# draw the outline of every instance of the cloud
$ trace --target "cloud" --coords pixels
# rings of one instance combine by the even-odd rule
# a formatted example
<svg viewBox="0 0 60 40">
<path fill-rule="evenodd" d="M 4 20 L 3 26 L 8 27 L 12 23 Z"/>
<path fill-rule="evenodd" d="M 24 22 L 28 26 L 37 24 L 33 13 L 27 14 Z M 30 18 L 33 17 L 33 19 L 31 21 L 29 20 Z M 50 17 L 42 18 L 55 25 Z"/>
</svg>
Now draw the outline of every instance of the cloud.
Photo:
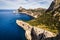
<svg viewBox="0 0 60 40">
<path fill-rule="evenodd" d="M 20 6 L 24 7 L 25 8 L 35 8 L 39 7 L 48 8 L 52 1 L 53 0 L 0 0 L 0 9 L 16 9 Z"/>
</svg>

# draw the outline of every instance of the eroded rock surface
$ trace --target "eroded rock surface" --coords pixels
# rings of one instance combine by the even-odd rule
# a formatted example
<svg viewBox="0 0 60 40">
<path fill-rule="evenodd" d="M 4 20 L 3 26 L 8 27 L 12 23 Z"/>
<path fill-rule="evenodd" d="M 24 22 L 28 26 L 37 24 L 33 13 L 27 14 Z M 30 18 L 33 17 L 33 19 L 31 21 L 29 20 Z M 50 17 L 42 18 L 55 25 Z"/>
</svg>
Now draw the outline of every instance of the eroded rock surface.
<svg viewBox="0 0 60 40">
<path fill-rule="evenodd" d="M 28 40 L 60 40 L 60 34 L 56 36 L 55 34 L 49 31 L 35 27 L 32 26 L 25 22 L 17 20 L 16 23 L 20 26 L 25 30 L 25 35 L 27 39 Z M 49 14 L 49 11 L 52 15 L 53 20 L 54 18 L 54 21 L 58 21 L 55 23 L 58 23 L 58 26 L 55 27 L 59 27 L 57 29 L 59 30 L 60 26 L 60 0 L 54 0 L 51 4 L 49 8 L 48 9 L 47 11 L 46 9 L 46 14 L 48 12 Z M 24 8 L 24 10 L 25 10 L 25 9 Z M 60 31 L 59 31 L 59 32 L 60 32 Z"/>
<path fill-rule="evenodd" d="M 17 20 L 16 23 L 20 26 L 25 30 L 25 35 L 27 39 L 28 40 L 45 40 L 46 38 L 55 37 L 57 35 L 53 35 L 55 34 L 51 32 L 46 30 L 35 27 L 31 26 L 27 23 L 22 21 Z"/>
</svg>

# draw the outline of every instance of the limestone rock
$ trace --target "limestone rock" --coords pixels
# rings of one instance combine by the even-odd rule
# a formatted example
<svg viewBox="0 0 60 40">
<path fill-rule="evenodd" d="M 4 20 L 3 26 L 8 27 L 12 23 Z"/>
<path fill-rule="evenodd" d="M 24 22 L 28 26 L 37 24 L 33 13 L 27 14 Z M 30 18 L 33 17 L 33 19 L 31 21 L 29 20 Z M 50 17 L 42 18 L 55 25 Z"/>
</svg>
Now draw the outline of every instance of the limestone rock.
<svg viewBox="0 0 60 40">
<path fill-rule="evenodd" d="M 55 37 L 57 35 L 53 35 L 55 34 L 51 32 L 46 30 L 35 27 L 31 26 L 27 23 L 22 21 L 16 20 L 16 23 L 23 28 L 26 32 L 25 31 L 25 35 L 27 39 L 28 40 L 45 40 L 46 38 Z"/>
</svg>

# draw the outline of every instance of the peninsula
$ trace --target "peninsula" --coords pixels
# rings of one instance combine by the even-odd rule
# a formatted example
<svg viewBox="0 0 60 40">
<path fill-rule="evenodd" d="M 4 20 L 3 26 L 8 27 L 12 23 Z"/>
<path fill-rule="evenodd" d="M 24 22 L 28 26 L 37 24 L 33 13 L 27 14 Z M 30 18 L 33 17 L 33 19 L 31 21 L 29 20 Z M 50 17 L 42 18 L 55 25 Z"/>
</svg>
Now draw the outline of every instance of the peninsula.
<svg viewBox="0 0 60 40">
<path fill-rule="evenodd" d="M 41 15 L 43 15 L 43 11 L 44 13 L 46 9 L 41 8 L 31 9 L 27 9 L 20 7 L 18 9 L 19 14 L 20 13 L 21 13 L 29 15 L 35 18 L 37 18 Z"/>
<path fill-rule="evenodd" d="M 52 1 L 52 2 L 49 8 L 47 9 L 40 9 L 42 8 L 38 9 L 40 8 L 34 9 L 28 9 L 28 10 L 20 7 L 18 10 L 18 12 L 25 12 L 23 13 L 31 16 L 35 18 L 35 19 L 25 22 L 20 20 L 16 20 L 16 23 L 23 28 L 26 32 L 25 35 L 26 33 L 26 38 L 29 40 L 59 40 L 60 38 L 59 34 L 60 36 L 60 0 L 56 0 Z"/>
</svg>

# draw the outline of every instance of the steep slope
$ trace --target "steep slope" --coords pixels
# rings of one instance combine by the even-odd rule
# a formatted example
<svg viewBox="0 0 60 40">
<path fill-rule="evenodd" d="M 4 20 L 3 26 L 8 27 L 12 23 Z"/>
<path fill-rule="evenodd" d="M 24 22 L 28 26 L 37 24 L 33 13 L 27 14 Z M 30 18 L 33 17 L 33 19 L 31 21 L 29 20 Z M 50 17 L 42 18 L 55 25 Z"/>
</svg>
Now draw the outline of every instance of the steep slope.
<svg viewBox="0 0 60 40">
<path fill-rule="evenodd" d="M 20 26 L 25 30 L 25 35 L 27 39 L 28 40 L 46 40 L 44 39 L 50 40 L 52 39 L 46 39 L 48 38 L 57 36 L 55 34 L 49 31 L 39 28 L 32 26 L 27 23 L 20 20 L 16 20 L 16 23 Z"/>
<path fill-rule="evenodd" d="M 60 1 L 59 0 L 56 0 L 52 1 L 52 2 L 50 6 L 45 12 L 46 13 L 42 13 L 44 14 L 40 16 L 36 19 L 34 19 L 30 21 L 27 22 L 33 26 L 36 26 L 40 28 L 43 28 L 52 32 L 57 33 L 60 31 L 60 24 L 59 26 L 60 22 Z"/>
<path fill-rule="evenodd" d="M 59 27 L 60 29 L 60 24 L 59 26 L 60 22 L 60 0 L 54 0 L 54 2 L 52 2 L 52 3 L 46 12 L 46 13 L 49 12 L 50 12 L 51 15 L 53 20 L 54 20 L 56 28 L 59 30 L 60 30 Z M 54 5 L 53 6 L 53 4 L 54 4 Z"/>
<path fill-rule="evenodd" d="M 41 10 L 38 11 L 38 10 L 37 11 L 43 15 L 40 15 L 36 18 L 32 20 L 27 22 L 29 25 L 26 24 L 25 22 L 22 21 L 22 23 L 23 24 L 22 27 L 24 30 L 26 27 L 28 28 L 25 34 L 26 34 L 26 37 L 28 40 L 60 40 L 60 0 L 54 0 L 51 4 L 50 7 L 47 10 L 45 10 L 41 12 Z M 42 33 L 42 34 L 40 33 L 40 36 L 37 35 L 40 31 L 43 31 L 39 29 L 43 29 L 44 30 L 50 31 L 51 33 L 54 33 L 58 35 L 53 37 L 50 37 L 49 38 L 48 37 L 46 38 L 45 34 L 44 34 L 45 32 Z M 26 9 L 23 9 L 26 10 L 27 12 L 30 11 L 34 13 L 35 12 L 37 13 L 36 10 L 26 10 Z M 20 23 L 21 21 L 19 21 L 17 22 L 18 25 L 21 26 L 21 24 Z M 20 10 L 21 12 L 24 12 Z M 37 31 L 35 31 L 37 29 Z M 49 36 L 48 34 L 47 35 Z M 42 36 L 42 35 L 44 35 Z M 25 24 L 25 25 L 24 24 Z M 25 25 L 26 25 L 26 26 Z M 29 27 L 30 26 L 30 27 Z M 25 27 L 25 28 L 24 28 Z M 30 28 L 31 28 L 31 29 Z M 39 31 L 39 32 L 38 32 Z M 44 37 L 45 36 L 45 37 Z M 44 38 L 45 38 L 45 39 Z"/>
</svg>

